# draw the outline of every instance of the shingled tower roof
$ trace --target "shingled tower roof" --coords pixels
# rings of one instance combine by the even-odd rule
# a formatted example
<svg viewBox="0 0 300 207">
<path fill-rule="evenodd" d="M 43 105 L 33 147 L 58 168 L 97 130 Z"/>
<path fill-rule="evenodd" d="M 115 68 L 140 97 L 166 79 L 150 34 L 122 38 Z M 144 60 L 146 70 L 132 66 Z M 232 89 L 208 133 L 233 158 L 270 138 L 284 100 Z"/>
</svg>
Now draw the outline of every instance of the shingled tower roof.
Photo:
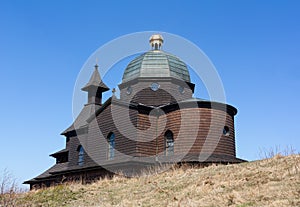
<svg viewBox="0 0 300 207">
<path fill-rule="evenodd" d="M 103 92 L 108 91 L 109 89 L 106 85 L 102 80 L 98 70 L 98 66 L 96 63 L 95 68 L 95 69 L 89 81 L 81 90 L 85 91 L 89 91 L 92 88 L 98 88 Z"/>
</svg>

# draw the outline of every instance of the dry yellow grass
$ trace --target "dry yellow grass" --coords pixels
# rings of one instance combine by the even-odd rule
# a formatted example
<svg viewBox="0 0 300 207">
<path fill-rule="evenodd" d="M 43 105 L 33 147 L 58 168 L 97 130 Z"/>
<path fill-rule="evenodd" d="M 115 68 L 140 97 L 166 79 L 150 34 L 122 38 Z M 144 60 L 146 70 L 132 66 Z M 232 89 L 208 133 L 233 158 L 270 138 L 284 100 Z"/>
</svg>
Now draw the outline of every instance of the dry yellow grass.
<svg viewBox="0 0 300 207">
<path fill-rule="evenodd" d="M 206 207 L 229 206 L 247 207 L 250 206 L 278 206 L 283 207 L 300 206 L 300 155 L 293 155 L 284 157 L 279 155 L 270 159 L 233 165 L 214 165 L 204 168 L 185 168 L 173 169 L 163 173 L 128 179 L 121 177 L 116 177 L 111 180 L 105 179 L 93 184 L 87 185 L 76 184 L 59 186 L 43 190 L 34 191 L 19 195 L 18 202 L 20 206 L 119 206 L 184 206 L 208 206 Z"/>
</svg>

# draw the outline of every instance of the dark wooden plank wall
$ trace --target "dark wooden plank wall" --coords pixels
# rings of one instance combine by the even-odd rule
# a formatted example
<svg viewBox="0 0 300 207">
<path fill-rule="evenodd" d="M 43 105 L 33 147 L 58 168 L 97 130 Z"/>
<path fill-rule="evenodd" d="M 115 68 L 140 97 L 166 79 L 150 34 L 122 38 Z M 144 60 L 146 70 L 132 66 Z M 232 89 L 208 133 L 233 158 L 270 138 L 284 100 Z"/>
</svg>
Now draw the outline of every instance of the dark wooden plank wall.
<svg viewBox="0 0 300 207">
<path fill-rule="evenodd" d="M 214 109 L 202 108 L 191 108 L 187 109 L 181 109 L 181 111 L 174 111 L 159 117 L 158 122 L 158 128 L 157 130 L 159 133 L 156 141 L 156 128 L 151 127 L 148 115 L 143 114 L 139 114 L 139 122 L 138 126 L 141 130 L 146 129 L 144 132 L 140 130 L 138 148 L 137 151 L 139 156 L 149 156 L 164 152 L 165 140 L 164 135 L 167 130 L 171 130 L 173 132 L 175 143 L 174 152 L 179 154 L 188 152 L 192 154 L 207 153 L 215 153 L 235 156 L 235 141 L 233 117 L 223 111 Z M 224 125 L 228 126 L 230 130 L 230 135 L 228 136 L 223 135 L 223 129 Z M 182 115 L 189 118 L 188 122 L 182 122 Z M 214 115 L 214 122 L 211 123 L 212 117 Z M 196 135 L 195 129 L 199 129 Z M 212 133 L 208 133 L 210 129 Z M 204 142 L 205 144 L 205 148 L 203 148 Z M 150 128 L 154 130 L 149 131 Z M 155 121 L 151 122 L 155 124 Z M 162 124 L 166 122 L 166 125 Z M 158 150 L 156 149 L 158 144 Z"/>
<path fill-rule="evenodd" d="M 167 104 L 172 102 L 176 102 L 187 99 L 192 98 L 192 91 L 188 86 L 187 84 L 182 84 L 185 88 L 184 93 L 180 93 L 178 88 L 179 86 L 178 85 L 171 82 L 159 81 L 152 80 L 154 81 L 149 81 L 139 82 L 136 84 L 131 85 L 132 90 L 132 94 L 127 94 L 127 88 L 128 87 L 121 89 L 120 94 L 121 100 L 128 102 L 140 103 L 151 106 L 155 106 Z M 152 82 L 156 82 L 160 84 L 160 88 L 156 91 L 152 91 L 150 87 L 151 83 L 154 83 Z"/>
</svg>

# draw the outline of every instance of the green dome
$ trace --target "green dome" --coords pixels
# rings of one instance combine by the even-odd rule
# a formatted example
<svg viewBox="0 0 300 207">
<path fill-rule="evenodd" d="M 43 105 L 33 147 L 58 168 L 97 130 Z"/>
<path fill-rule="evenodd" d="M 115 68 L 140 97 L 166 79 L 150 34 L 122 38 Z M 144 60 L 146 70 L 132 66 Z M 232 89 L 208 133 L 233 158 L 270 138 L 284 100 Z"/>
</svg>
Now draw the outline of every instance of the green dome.
<svg viewBox="0 0 300 207">
<path fill-rule="evenodd" d="M 177 57 L 173 55 L 164 52 L 160 50 L 152 50 L 154 51 L 149 51 L 137 57 L 129 63 L 123 74 L 122 83 L 126 82 L 135 78 L 144 77 L 171 77 L 179 79 L 190 83 L 190 76 L 186 64 Z"/>
</svg>

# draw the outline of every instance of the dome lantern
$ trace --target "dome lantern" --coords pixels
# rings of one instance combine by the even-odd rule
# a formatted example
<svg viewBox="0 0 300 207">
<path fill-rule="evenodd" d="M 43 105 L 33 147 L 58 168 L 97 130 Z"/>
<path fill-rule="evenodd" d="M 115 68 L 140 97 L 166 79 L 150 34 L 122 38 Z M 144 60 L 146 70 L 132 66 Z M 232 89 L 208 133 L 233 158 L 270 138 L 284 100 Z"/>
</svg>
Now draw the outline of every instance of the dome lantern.
<svg viewBox="0 0 300 207">
<path fill-rule="evenodd" d="M 151 36 L 149 40 L 150 45 L 153 51 L 154 50 L 160 50 L 164 41 L 162 36 L 159 34 L 155 34 Z"/>
</svg>

